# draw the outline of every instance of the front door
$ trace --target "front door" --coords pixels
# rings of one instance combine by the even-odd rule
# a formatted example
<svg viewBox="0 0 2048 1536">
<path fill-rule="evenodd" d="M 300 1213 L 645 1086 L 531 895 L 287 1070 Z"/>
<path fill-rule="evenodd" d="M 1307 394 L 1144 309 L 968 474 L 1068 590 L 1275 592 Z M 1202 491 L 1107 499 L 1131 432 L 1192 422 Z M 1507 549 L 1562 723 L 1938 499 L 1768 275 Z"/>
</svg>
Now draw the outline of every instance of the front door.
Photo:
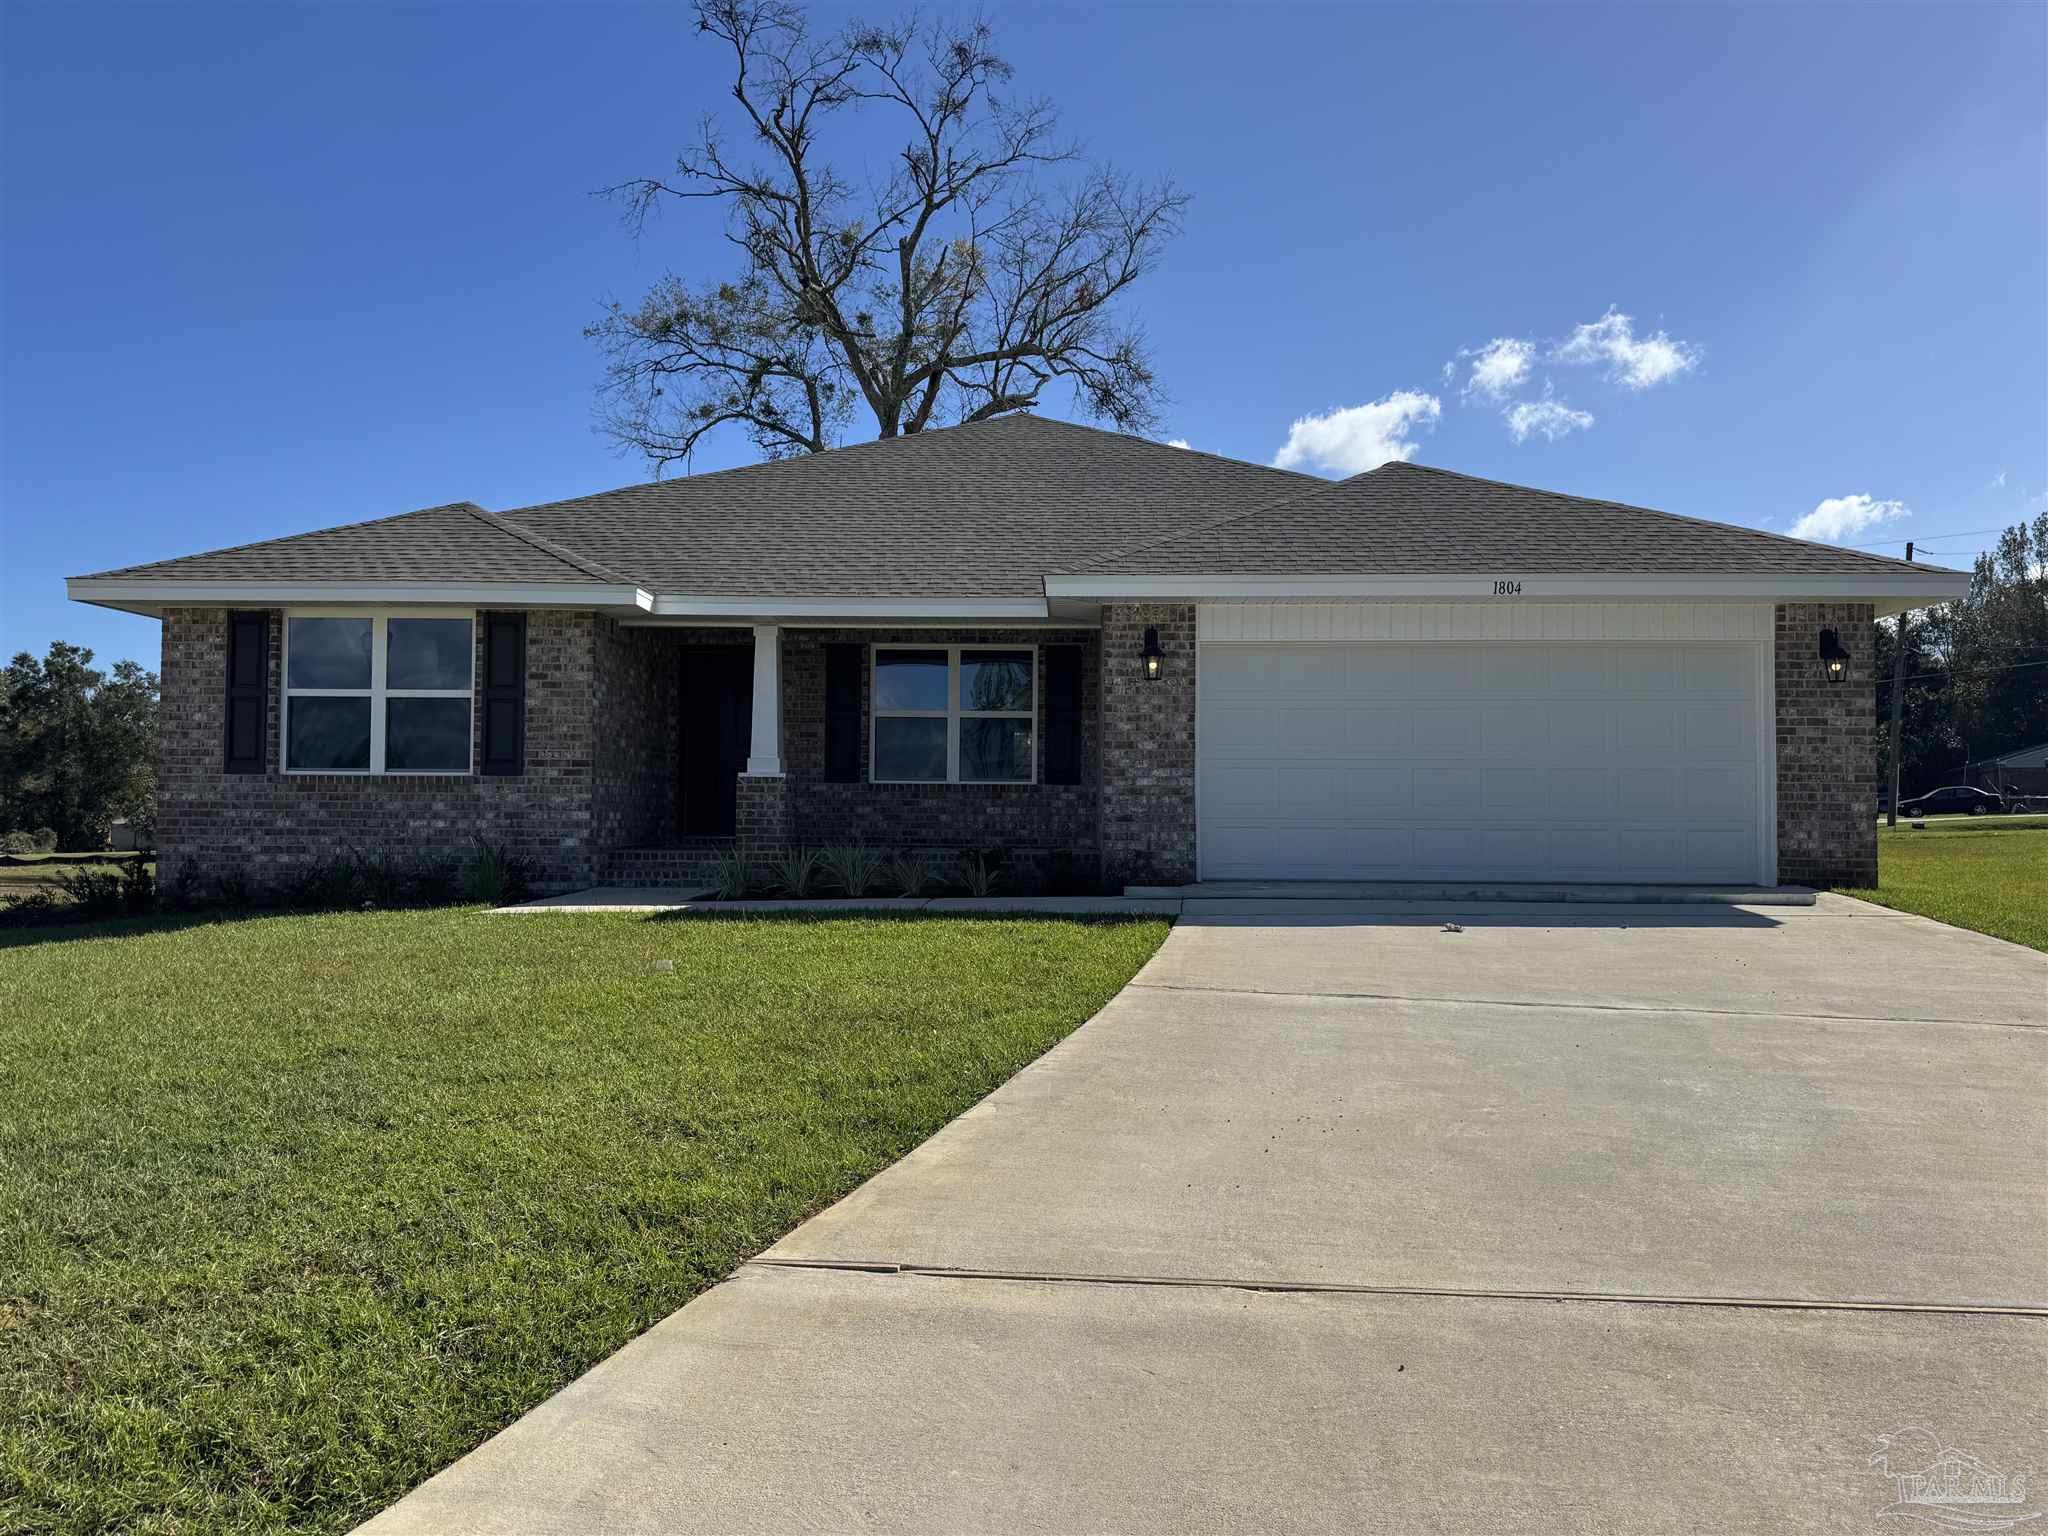
<svg viewBox="0 0 2048 1536">
<path fill-rule="evenodd" d="M 743 769 L 750 749 L 753 652 L 746 646 L 684 648 L 681 653 L 677 798 L 677 828 L 684 837 L 730 837 L 735 831 L 736 779 Z"/>
</svg>

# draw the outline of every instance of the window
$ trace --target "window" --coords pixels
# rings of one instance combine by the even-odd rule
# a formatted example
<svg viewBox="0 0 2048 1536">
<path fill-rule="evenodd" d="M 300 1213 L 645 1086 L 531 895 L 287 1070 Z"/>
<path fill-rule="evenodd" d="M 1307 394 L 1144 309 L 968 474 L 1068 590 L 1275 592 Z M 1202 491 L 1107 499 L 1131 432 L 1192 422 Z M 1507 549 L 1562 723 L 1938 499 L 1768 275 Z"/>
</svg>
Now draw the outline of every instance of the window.
<svg viewBox="0 0 2048 1536">
<path fill-rule="evenodd" d="M 461 774 L 471 771 L 473 615 L 432 613 L 396 615 L 293 612 L 287 615 L 284 650 L 285 771 L 366 774 L 432 773 Z"/>
<path fill-rule="evenodd" d="M 961 647 L 878 647 L 873 651 L 871 777 L 874 782 L 945 782 L 1026 783 L 1035 781 L 1036 649 L 965 646 Z"/>
</svg>

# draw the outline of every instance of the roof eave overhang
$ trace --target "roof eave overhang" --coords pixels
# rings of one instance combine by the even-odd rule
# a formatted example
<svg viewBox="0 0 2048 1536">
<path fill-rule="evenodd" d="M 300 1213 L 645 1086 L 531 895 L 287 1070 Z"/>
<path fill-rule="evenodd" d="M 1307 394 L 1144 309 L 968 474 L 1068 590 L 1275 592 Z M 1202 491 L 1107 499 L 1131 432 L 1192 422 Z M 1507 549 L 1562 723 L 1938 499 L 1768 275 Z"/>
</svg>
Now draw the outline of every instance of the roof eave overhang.
<svg viewBox="0 0 2048 1536">
<path fill-rule="evenodd" d="M 1823 575 L 1800 573 L 1768 574 L 1551 573 L 1536 575 L 1497 573 L 1369 576 L 1232 574 L 1123 575 L 1063 574 L 1046 576 L 1047 595 L 1053 600 L 1312 601 L 1371 600 L 1450 601 L 1701 602 L 1871 602 L 1882 615 L 1966 597 L 1972 581 L 1968 573 L 1929 568 L 1926 572 Z"/>
<path fill-rule="evenodd" d="M 901 621 L 952 623 L 994 623 L 1040 621 L 1054 617 L 1044 597 L 851 597 L 710 596 L 671 594 L 656 596 L 650 609 L 653 617 L 688 622 L 760 624 Z"/>
<path fill-rule="evenodd" d="M 624 615 L 645 613 L 653 607 L 653 594 L 638 586 L 589 583 L 528 583 L 436 581 L 388 581 L 162 580 L 84 577 L 67 579 L 67 596 L 73 600 L 158 618 L 166 608 L 186 606 L 283 606 L 304 604 L 381 606 L 411 604 L 478 607 L 591 609 Z"/>
</svg>

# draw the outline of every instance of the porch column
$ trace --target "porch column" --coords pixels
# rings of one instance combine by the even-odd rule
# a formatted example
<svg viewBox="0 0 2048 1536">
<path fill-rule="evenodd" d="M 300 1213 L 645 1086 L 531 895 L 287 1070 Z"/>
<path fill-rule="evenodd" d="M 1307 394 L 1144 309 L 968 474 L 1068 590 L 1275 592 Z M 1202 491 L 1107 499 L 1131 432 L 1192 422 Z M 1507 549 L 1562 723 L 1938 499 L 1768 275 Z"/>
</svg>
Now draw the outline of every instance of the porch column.
<svg viewBox="0 0 2048 1536">
<path fill-rule="evenodd" d="M 754 629 L 754 660 L 750 749 L 745 772 L 751 776 L 781 776 L 784 772 L 780 751 L 781 718 L 779 626 L 758 624 Z"/>
</svg>

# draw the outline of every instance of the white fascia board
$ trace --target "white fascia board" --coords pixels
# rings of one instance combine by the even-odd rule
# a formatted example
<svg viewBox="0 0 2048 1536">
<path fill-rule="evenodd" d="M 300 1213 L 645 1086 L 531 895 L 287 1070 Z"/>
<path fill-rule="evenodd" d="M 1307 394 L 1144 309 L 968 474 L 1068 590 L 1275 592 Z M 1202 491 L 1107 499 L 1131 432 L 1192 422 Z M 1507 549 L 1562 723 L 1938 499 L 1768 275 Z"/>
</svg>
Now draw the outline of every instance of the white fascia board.
<svg viewBox="0 0 2048 1536">
<path fill-rule="evenodd" d="M 654 601 L 652 594 L 637 586 L 575 583 L 379 582 L 239 580 L 164 580 L 68 578 L 66 595 L 71 599 L 159 617 L 166 607 L 202 605 L 279 606 L 310 604 L 346 605 L 439 604 L 484 608 L 558 608 L 650 611 Z"/>
<path fill-rule="evenodd" d="M 1642 602 L 1659 600 L 1800 601 L 1876 602 L 1886 612 L 1966 597 L 1972 581 L 1969 573 L 1929 567 L 1924 573 L 1835 576 L 1801 575 L 1518 574 L 1510 570 L 1480 575 L 1385 576 L 1267 575 L 1152 576 L 1047 575 L 1047 592 L 1052 599 L 1311 600 L 1371 599 Z M 1520 591 L 1508 595 L 1497 590 L 1502 581 L 1515 582 Z"/>
<path fill-rule="evenodd" d="M 661 594 L 654 599 L 652 611 L 656 616 L 711 619 L 747 619 L 765 622 L 800 619 L 991 621 L 1048 618 L 1047 602 L 1038 597 L 1005 598 L 967 597 L 918 599 L 910 598 L 841 598 L 716 597 Z"/>
</svg>

